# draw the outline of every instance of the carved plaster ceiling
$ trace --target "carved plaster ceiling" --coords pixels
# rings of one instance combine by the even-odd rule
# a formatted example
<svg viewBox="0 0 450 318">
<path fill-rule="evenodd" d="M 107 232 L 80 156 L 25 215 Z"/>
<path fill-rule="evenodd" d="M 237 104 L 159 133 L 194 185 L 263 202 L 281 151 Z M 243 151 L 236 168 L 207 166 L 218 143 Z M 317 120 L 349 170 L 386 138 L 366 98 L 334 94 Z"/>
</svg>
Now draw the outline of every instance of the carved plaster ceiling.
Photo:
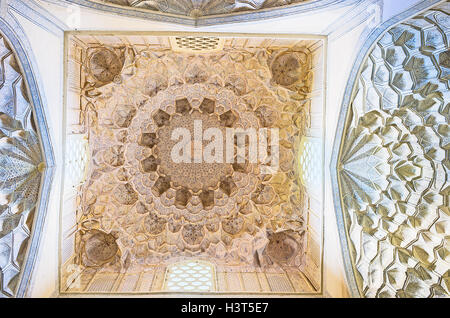
<svg viewBox="0 0 450 318">
<path fill-rule="evenodd" d="M 269 91 L 276 82 L 272 82 L 268 89 L 264 83 L 270 83 L 272 76 L 267 63 L 270 56 L 265 52 L 248 53 L 244 52 L 204 56 L 186 56 L 181 54 L 145 52 L 134 55 L 132 47 L 126 50 L 126 58 L 133 66 L 129 79 L 120 76 L 119 58 L 112 58 L 113 51 L 105 47 L 91 51 L 89 70 L 94 80 L 91 85 L 97 86 L 116 79 L 117 84 L 107 85 L 88 92 L 96 95 L 92 100 L 99 117 L 92 123 L 90 144 L 92 149 L 93 167 L 84 192 L 84 208 L 87 219 L 98 218 L 99 226 L 106 232 L 117 232 L 121 253 L 138 263 L 158 263 L 162 257 L 202 254 L 222 260 L 229 264 L 233 262 L 255 264 L 254 255 L 267 244 L 266 230 L 275 231 L 289 225 L 298 237 L 303 233 L 303 211 L 299 210 L 302 193 L 295 179 L 294 154 L 304 124 L 301 117 L 303 103 L 299 101 L 284 105 L 281 101 L 289 92 L 285 89 L 273 94 Z M 273 175 L 262 175 L 258 165 L 248 163 L 174 163 L 170 153 L 177 142 L 170 139 L 173 129 L 181 127 L 193 132 L 194 120 L 202 120 L 203 128 L 220 127 L 250 128 L 270 127 L 289 128 L 281 132 L 280 163 L 281 171 Z M 298 71 L 289 70 L 288 81 L 282 76 L 286 70 L 280 68 L 278 60 L 288 55 L 294 60 L 294 53 L 285 52 L 275 57 L 273 70 L 284 84 L 298 84 L 299 93 L 305 94 L 309 88 L 298 77 L 308 65 L 308 56 L 304 53 L 298 53 L 303 60 L 295 59 Z M 280 260 L 277 249 L 269 249 Z M 294 256 L 294 249 L 291 254 L 285 261 Z"/>
<path fill-rule="evenodd" d="M 216 264 L 250 269 L 269 268 L 276 271 L 288 267 L 299 268 L 304 264 L 308 194 L 300 178 L 298 152 L 310 119 L 308 98 L 312 83 L 312 67 L 311 54 L 304 46 L 293 49 L 254 48 L 245 50 L 228 48 L 218 52 L 203 54 L 180 53 L 162 48 L 143 49 L 132 45 L 122 46 L 95 45 L 85 48 L 83 63 L 82 116 L 88 134 L 91 160 L 88 176 L 79 193 L 80 206 L 77 213 L 76 263 L 82 267 L 116 271 L 124 268 L 136 271 L 180 259 L 208 259 Z M 260 163 L 253 163 L 236 155 L 231 163 L 176 163 L 170 154 L 178 142 L 170 139 L 174 129 L 183 128 L 195 136 L 194 122 L 202 121 L 203 129 L 218 128 L 225 137 L 227 128 L 267 129 L 268 142 L 275 137 L 269 128 L 279 128 L 279 170 L 265 171 Z M 268 159 L 275 149 L 270 146 L 267 155 Z M 203 147 L 207 148 L 208 142 L 203 141 Z"/>
<path fill-rule="evenodd" d="M 4 296 L 8 297 L 16 294 L 19 278 L 25 262 L 28 244 L 30 239 L 37 200 L 41 182 L 41 174 L 44 167 L 39 141 L 34 125 L 31 106 L 26 91 L 24 80 L 15 55 L 4 38 L 0 35 L 0 53 L 1 57 L 0 86 L 0 297 Z"/>
<path fill-rule="evenodd" d="M 444 3 L 389 30 L 375 45 L 363 63 L 360 76 L 355 84 L 352 103 L 348 111 L 338 162 L 338 176 L 346 231 L 354 274 L 360 294 L 366 297 L 448 297 L 450 288 L 450 258 L 449 245 L 450 221 L 449 198 L 449 69 L 449 3 Z"/>
<path fill-rule="evenodd" d="M 204 16 L 219 15 L 224 15 L 237 12 L 248 12 L 281 7 L 298 4 L 307 1 L 305 0 L 221 0 L 90 0 L 94 2 L 113 4 L 125 7 L 130 7 L 171 14 L 195 18 Z"/>
</svg>

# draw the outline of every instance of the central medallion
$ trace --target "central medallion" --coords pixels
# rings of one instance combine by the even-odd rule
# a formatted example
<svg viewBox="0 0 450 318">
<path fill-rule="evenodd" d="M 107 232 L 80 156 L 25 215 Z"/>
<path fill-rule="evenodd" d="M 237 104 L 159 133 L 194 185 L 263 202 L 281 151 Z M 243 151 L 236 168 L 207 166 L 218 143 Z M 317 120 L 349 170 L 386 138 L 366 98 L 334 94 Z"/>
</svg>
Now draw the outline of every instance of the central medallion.
<svg viewBox="0 0 450 318">
<path fill-rule="evenodd" d="M 156 147 L 155 153 L 160 160 L 159 173 L 166 176 L 170 176 L 170 179 L 174 188 L 179 189 L 184 187 L 197 194 L 202 190 L 214 190 L 218 188 L 221 180 L 232 174 L 232 168 L 231 164 L 224 163 L 223 156 L 224 155 L 213 153 L 222 159 L 217 162 L 208 162 L 204 160 L 204 150 L 208 150 L 213 143 L 220 142 L 224 145 L 221 149 L 225 149 L 225 140 L 214 140 L 214 136 L 208 141 L 202 133 L 210 128 L 219 129 L 225 137 L 225 128 L 217 114 L 213 113 L 208 114 L 197 110 L 192 110 L 183 114 L 178 113 L 172 116 L 168 125 L 158 129 L 158 137 L 160 141 Z M 185 140 L 181 134 L 179 140 L 174 138 L 177 131 L 185 132 L 189 132 L 188 137 L 192 136 L 192 140 Z M 179 148 L 184 144 L 189 148 L 181 154 L 176 150 L 184 150 Z M 184 156 L 186 160 L 180 162 L 173 156 Z"/>
<path fill-rule="evenodd" d="M 149 118 L 136 116 L 138 120 L 132 125 L 140 126 L 140 134 L 137 141 L 141 149 L 140 164 L 140 169 L 153 184 L 151 188 L 154 196 L 159 197 L 167 206 L 171 204 L 179 209 L 187 209 L 196 215 L 200 209 L 211 210 L 218 203 L 223 206 L 228 198 L 234 196 L 238 189 L 235 181 L 236 177 L 240 179 L 235 173 L 246 174 L 249 166 L 244 163 L 237 163 L 234 159 L 235 141 L 232 137 L 228 146 L 226 137 L 228 128 L 243 127 L 242 119 L 232 107 L 231 100 L 227 97 L 231 92 L 215 95 L 222 98 L 218 100 L 212 96 L 200 94 L 201 98 L 193 97 L 177 97 L 169 101 L 161 98 L 158 108 L 154 108 L 146 114 L 142 110 L 142 115 L 150 114 Z M 227 148 L 232 149 L 232 158 L 226 158 Z"/>
</svg>

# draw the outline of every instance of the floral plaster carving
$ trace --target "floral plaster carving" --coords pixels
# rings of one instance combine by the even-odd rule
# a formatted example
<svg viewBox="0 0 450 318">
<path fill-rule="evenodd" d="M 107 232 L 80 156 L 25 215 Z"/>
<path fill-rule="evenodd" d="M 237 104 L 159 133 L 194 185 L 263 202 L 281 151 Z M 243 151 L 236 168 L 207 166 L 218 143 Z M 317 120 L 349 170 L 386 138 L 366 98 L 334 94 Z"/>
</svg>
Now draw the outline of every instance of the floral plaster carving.
<svg viewBox="0 0 450 318">
<path fill-rule="evenodd" d="M 448 297 L 450 288 L 449 227 L 450 222 L 449 197 L 449 133 L 449 112 L 448 69 L 445 61 L 449 51 L 448 38 L 449 5 L 445 3 L 390 29 L 375 45 L 361 67 L 361 73 L 354 88 L 354 95 L 348 115 L 338 163 L 338 176 L 353 268 L 359 291 L 364 297 Z"/>
<path fill-rule="evenodd" d="M 288 85 L 279 85 L 272 74 L 270 63 L 280 52 L 261 49 L 250 51 L 237 51 L 192 55 L 161 50 L 139 51 L 135 47 L 120 48 L 100 47 L 88 51 L 88 56 L 108 52 L 124 53 L 121 74 L 109 70 L 99 84 L 92 67 L 112 70 L 101 63 L 85 62 L 85 72 L 88 76 L 83 93 L 95 109 L 96 116 L 90 121 L 91 173 L 82 190 L 82 205 L 79 224 L 81 232 L 92 236 L 99 232 L 114 236 L 119 257 L 110 257 L 102 266 L 124 266 L 129 263 L 136 267 L 154 265 L 173 258 L 198 256 L 212 259 L 218 263 L 247 266 L 299 266 L 302 262 L 302 247 L 304 236 L 304 212 L 301 207 L 306 194 L 299 180 L 295 155 L 308 117 L 306 85 L 298 85 L 300 77 Z M 191 131 L 195 119 L 201 119 L 205 128 L 216 127 L 223 129 L 227 127 L 246 128 L 276 127 L 280 129 L 280 170 L 272 174 L 261 174 L 259 164 L 247 163 L 174 163 L 169 155 L 174 143 L 169 136 L 174 127 L 182 127 Z M 291 61 L 285 74 L 298 71 L 308 73 L 311 68 L 307 50 L 299 49 L 290 57 L 298 58 L 297 62 Z M 83 265 L 90 267 L 100 263 L 92 259 L 82 247 L 82 238 L 79 250 Z M 116 59 L 107 53 L 108 58 L 113 64 Z M 111 244 L 104 244 L 108 251 L 112 251 Z M 282 69 L 282 63 L 278 62 L 277 71 Z"/>
</svg>

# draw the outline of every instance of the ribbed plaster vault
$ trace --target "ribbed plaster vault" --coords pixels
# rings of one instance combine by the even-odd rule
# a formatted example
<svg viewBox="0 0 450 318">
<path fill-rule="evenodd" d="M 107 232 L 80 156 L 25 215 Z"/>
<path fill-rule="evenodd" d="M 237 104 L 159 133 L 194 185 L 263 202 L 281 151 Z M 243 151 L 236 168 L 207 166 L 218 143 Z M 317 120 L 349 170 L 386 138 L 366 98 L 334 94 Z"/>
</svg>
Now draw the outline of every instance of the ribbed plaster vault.
<svg viewBox="0 0 450 318">
<path fill-rule="evenodd" d="M 352 269 L 360 295 L 366 297 L 448 297 L 450 288 L 450 260 L 449 159 L 449 53 L 450 9 L 448 1 L 431 9 L 388 30 L 374 46 L 361 66 L 359 77 L 354 85 L 352 101 L 347 114 L 337 166 L 341 204 Z"/>
<path fill-rule="evenodd" d="M 27 258 L 28 247 L 32 233 L 42 173 L 45 166 L 41 152 L 41 148 L 25 83 L 26 83 L 16 57 L 4 37 L 0 34 L 0 58 L 1 62 L 0 69 L 0 298 L 15 296 L 23 269 Z"/>
</svg>

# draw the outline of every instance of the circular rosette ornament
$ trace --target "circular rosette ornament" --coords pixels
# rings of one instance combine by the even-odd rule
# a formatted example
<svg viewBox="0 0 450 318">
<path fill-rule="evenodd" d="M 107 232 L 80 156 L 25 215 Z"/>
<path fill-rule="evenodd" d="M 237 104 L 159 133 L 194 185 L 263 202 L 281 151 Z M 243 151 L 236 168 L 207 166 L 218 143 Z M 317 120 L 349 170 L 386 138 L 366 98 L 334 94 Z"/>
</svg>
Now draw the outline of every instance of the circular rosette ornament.
<svg viewBox="0 0 450 318">
<path fill-rule="evenodd" d="M 86 232 L 82 237 L 82 262 L 84 266 L 91 267 L 99 267 L 109 263 L 113 262 L 120 251 L 116 242 L 116 237 L 112 235 L 99 230 L 94 229 Z"/>
<path fill-rule="evenodd" d="M 282 51 L 274 55 L 270 63 L 270 68 L 272 75 L 272 81 L 276 84 L 297 92 L 308 93 L 310 84 L 310 71 L 311 67 L 310 54 L 298 50 L 296 51 Z"/>
<path fill-rule="evenodd" d="M 87 81 L 89 85 L 98 88 L 113 82 L 118 83 L 122 81 L 121 75 L 120 75 L 124 67 L 126 57 L 129 52 L 126 48 L 116 48 L 99 47 L 95 48 L 89 48 L 87 51 L 87 57 L 85 63 L 86 73 L 88 76 Z"/>
</svg>

